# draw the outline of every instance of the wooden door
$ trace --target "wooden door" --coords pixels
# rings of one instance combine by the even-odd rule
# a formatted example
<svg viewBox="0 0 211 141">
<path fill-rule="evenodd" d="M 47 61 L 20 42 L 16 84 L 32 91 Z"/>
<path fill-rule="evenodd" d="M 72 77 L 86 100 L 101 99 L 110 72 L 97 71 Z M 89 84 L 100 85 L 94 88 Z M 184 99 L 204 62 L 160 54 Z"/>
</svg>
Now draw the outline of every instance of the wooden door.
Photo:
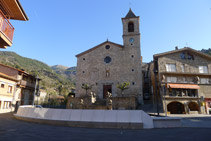
<svg viewBox="0 0 211 141">
<path fill-rule="evenodd" d="M 103 85 L 103 98 L 107 98 L 107 93 L 109 93 L 107 92 L 112 93 L 112 85 Z"/>
</svg>

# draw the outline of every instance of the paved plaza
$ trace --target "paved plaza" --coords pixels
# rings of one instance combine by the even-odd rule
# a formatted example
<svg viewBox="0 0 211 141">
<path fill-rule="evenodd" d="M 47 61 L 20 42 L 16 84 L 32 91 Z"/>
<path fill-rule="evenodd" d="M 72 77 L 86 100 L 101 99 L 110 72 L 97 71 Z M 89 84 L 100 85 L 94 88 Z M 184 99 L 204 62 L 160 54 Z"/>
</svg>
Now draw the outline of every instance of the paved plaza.
<svg viewBox="0 0 211 141">
<path fill-rule="evenodd" d="M 209 117 L 186 118 L 182 120 L 183 125 L 192 126 L 192 128 L 190 127 L 179 128 L 153 129 L 131 130 L 119 129 L 107 129 L 85 128 L 77 128 L 58 126 L 47 125 L 43 125 L 39 124 L 26 122 L 14 119 L 12 112 L 6 114 L 0 114 L 0 141 L 29 141 L 27 140 L 34 141 L 55 140 L 59 141 L 66 140 L 75 141 L 79 140 L 83 141 L 86 140 L 106 141 L 110 140 L 114 141 L 119 140 L 124 141 L 131 140 L 129 141 L 136 140 L 160 140 L 158 141 L 167 140 L 197 140 L 201 140 L 205 141 L 211 140 L 211 118 Z"/>
</svg>

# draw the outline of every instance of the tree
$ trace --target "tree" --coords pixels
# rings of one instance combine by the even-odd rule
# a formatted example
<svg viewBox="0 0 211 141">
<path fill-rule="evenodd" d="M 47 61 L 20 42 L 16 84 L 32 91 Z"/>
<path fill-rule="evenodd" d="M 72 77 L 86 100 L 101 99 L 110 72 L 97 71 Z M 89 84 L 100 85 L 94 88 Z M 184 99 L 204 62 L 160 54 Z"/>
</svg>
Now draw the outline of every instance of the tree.
<svg viewBox="0 0 211 141">
<path fill-rule="evenodd" d="M 90 89 L 92 89 L 92 85 L 90 85 L 86 83 L 85 84 L 83 83 L 81 87 L 82 89 L 86 90 L 86 97 L 87 95 L 87 91 Z"/>
<path fill-rule="evenodd" d="M 123 91 L 127 89 L 129 89 L 130 85 L 130 82 L 124 82 L 120 84 L 117 84 L 117 88 L 120 89 L 121 93 L 122 97 L 123 95 Z"/>
</svg>

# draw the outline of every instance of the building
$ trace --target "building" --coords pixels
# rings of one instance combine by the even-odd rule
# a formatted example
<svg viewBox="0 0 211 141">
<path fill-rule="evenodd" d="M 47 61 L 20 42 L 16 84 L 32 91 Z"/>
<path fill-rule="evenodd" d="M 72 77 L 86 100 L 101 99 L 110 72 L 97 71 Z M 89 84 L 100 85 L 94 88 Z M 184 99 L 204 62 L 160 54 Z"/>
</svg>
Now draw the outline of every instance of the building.
<svg viewBox="0 0 211 141">
<path fill-rule="evenodd" d="M 84 84 L 92 85 L 92 91 L 101 99 L 105 99 L 108 92 L 112 93 L 112 97 L 116 97 L 120 96 L 120 92 L 116 86 L 121 83 L 126 82 L 130 82 L 130 88 L 124 91 L 124 97 L 129 97 L 133 96 L 136 97 L 139 103 L 143 103 L 142 80 L 141 56 L 140 43 L 139 20 L 139 16 L 137 16 L 133 13 L 131 9 L 130 9 L 126 16 L 127 17 L 122 18 L 123 30 L 123 45 L 122 45 L 109 41 L 108 40 L 92 48 L 77 55 L 76 54 L 77 60 L 77 69 L 76 92 L 76 97 L 84 95 L 85 91 L 80 87 Z"/>
<path fill-rule="evenodd" d="M 38 95 L 35 95 L 35 100 L 34 98 L 35 102 L 36 105 L 42 105 L 40 104 L 44 103 L 47 98 L 47 94 L 45 90 L 41 89 L 39 89 L 39 91 Z"/>
<path fill-rule="evenodd" d="M 0 112 L 8 112 L 13 111 L 20 105 L 29 105 L 33 104 L 34 99 L 34 95 L 38 93 L 39 91 L 39 81 L 41 80 L 31 75 L 24 71 L 1 64 L 0 65 L 0 86 L 1 84 L 0 91 Z"/>
<path fill-rule="evenodd" d="M 19 1 L 20 0 L 0 0 L 0 48 L 6 48 L 8 46 L 12 46 L 13 36 L 14 32 L 14 28 L 12 24 L 10 23 L 10 19 L 17 20 L 27 21 L 28 19 L 28 18 L 21 5 Z"/>
<path fill-rule="evenodd" d="M 39 91 L 39 83 L 41 79 L 38 78 L 32 75 L 31 75 L 24 71 L 22 74 L 21 72 L 22 78 L 19 82 L 17 86 L 21 89 L 21 94 L 20 105 L 32 105 L 35 103 L 33 103 L 35 99 L 34 98 L 35 95 L 38 95 Z"/>
<path fill-rule="evenodd" d="M 16 92 L 16 85 L 18 81 L 18 80 L 5 74 L 1 73 L 0 74 L 0 113 L 10 112 L 14 110 L 14 107 L 12 107 L 12 103 L 14 99 Z"/>
<path fill-rule="evenodd" d="M 162 107 L 163 105 L 163 109 L 166 113 L 173 114 L 191 114 L 206 113 L 206 108 L 204 102 L 208 105 L 210 104 L 211 92 L 211 56 L 205 54 L 195 50 L 187 47 L 180 49 L 179 50 L 177 46 L 175 50 L 154 55 L 154 77 L 153 75 L 155 82 L 153 83 L 154 93 L 157 89 L 158 96 L 160 96 L 161 102 Z"/>
</svg>

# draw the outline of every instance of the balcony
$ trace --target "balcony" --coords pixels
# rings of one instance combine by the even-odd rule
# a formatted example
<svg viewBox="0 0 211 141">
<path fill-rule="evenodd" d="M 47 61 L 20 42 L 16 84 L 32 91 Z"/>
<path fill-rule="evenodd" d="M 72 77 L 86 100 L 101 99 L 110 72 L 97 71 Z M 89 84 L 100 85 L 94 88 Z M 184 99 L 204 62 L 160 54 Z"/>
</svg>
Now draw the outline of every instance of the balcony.
<svg viewBox="0 0 211 141">
<path fill-rule="evenodd" d="M 20 83 L 21 86 L 24 87 L 28 87 L 35 88 L 35 84 L 34 83 L 30 83 L 24 80 L 21 80 Z"/>
<path fill-rule="evenodd" d="M 0 48 L 6 48 L 7 46 L 11 46 L 12 44 L 13 36 L 14 32 L 14 28 L 7 18 L 5 16 L 1 10 L 0 11 Z"/>
</svg>

